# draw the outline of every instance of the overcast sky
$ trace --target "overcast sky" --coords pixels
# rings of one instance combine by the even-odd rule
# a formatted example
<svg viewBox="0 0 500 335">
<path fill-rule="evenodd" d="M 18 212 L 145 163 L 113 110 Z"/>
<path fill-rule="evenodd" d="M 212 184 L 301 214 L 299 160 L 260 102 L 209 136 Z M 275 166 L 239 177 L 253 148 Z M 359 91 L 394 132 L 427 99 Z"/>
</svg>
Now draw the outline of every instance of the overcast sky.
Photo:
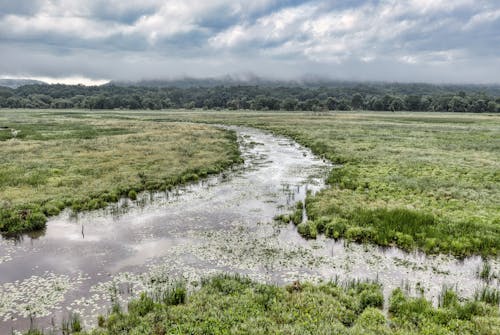
<svg viewBox="0 0 500 335">
<path fill-rule="evenodd" d="M 278 79 L 290 79 L 305 76 L 319 76 L 333 79 L 434 82 L 500 83 L 500 0 L 388 0 L 384 1 L 338 0 L 299 1 L 295 0 L 37 0 L 0 0 L 0 77 L 33 77 L 53 81 L 92 83 L 113 79 L 126 80 L 174 78 L 182 76 L 207 77 L 230 75 L 245 76 L 254 75 Z"/>
</svg>

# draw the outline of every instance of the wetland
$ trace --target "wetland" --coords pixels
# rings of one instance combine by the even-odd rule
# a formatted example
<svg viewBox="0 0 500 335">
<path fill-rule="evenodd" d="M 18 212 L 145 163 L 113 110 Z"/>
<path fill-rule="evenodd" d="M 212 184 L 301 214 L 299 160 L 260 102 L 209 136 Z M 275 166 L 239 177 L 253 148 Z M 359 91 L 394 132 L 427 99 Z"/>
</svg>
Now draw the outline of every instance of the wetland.
<svg viewBox="0 0 500 335">
<path fill-rule="evenodd" d="M 47 156 L 47 140 L 57 141 L 58 155 L 70 168 L 78 163 L 63 157 L 82 145 L 94 145 L 85 155 L 98 155 L 88 159 L 87 172 L 100 160 L 102 141 L 110 148 L 120 148 L 123 140 L 130 144 L 119 156 L 113 150 L 102 160 L 115 162 L 96 178 L 111 176 L 119 166 L 126 165 L 119 187 L 111 177 L 98 183 L 82 181 L 66 189 L 60 198 L 70 198 L 57 212 L 47 213 L 44 206 L 58 198 L 57 184 L 30 183 L 19 177 L 13 187 L 13 168 L 2 184 L 2 199 L 10 204 L 37 206 L 46 218 L 46 230 L 13 236 L 5 235 L 0 241 L 0 332 L 5 333 L 15 329 L 61 329 L 60 324 L 76 315 L 86 331 L 101 325 L 95 332 L 116 333 L 124 327 L 132 333 L 163 333 L 149 328 L 153 316 L 166 334 L 177 324 L 179 333 L 248 333 L 252 317 L 261 321 L 260 332 L 305 333 L 354 333 L 369 329 L 375 333 L 417 333 L 432 330 L 481 329 L 484 334 L 493 333 L 498 320 L 498 215 L 494 203 L 498 197 L 497 171 L 498 121 L 478 118 L 464 130 L 461 117 L 452 122 L 439 115 L 441 123 L 423 117 L 405 142 L 406 123 L 416 122 L 407 115 L 335 114 L 322 115 L 245 113 L 173 112 L 19 112 L 27 124 L 13 125 L 11 111 L 2 113 L 2 121 L 20 137 L 2 141 L 2 153 L 22 145 L 22 167 Z M 457 252 L 450 248 L 426 250 L 418 241 L 440 237 L 432 230 L 399 231 L 394 227 L 394 234 L 403 233 L 413 238 L 406 248 L 391 236 L 385 245 L 377 237 L 392 232 L 373 223 L 384 222 L 383 215 L 372 221 L 351 216 L 362 207 L 375 211 L 400 209 L 429 213 L 437 225 L 449 224 L 453 214 L 463 219 L 474 218 L 474 231 L 489 237 L 475 247 L 472 235 L 463 235 L 472 241 Z M 74 129 L 108 129 L 89 138 L 66 144 Z M 71 125 L 62 139 L 60 133 L 48 139 L 50 132 L 42 125 L 48 122 Z M 187 291 L 187 300 L 159 302 L 178 285 Z M 289 329 L 283 326 L 286 313 L 310 311 L 312 319 L 296 318 Z M 458 169 L 459 161 L 469 163 L 462 167 L 470 175 L 465 182 L 460 174 L 443 174 L 445 166 Z M 97 197 L 114 192 L 117 196 L 92 207 L 82 206 Z M 456 144 L 443 148 L 437 137 L 445 129 Z M 464 134 L 470 134 L 469 140 L 484 141 L 483 151 L 477 151 L 478 143 L 467 142 L 467 155 L 462 155 Z M 403 321 L 419 309 L 426 316 L 410 325 Z M 33 196 L 16 196 L 12 189 L 22 184 Z M 392 130 L 378 133 L 370 125 L 377 121 Z M 17 152 L 0 164 L 20 164 Z M 37 163 L 43 166 L 58 163 L 56 156 Z M 151 150 L 152 160 L 140 161 L 143 150 Z M 156 146 L 141 142 L 147 133 L 148 140 L 160 138 Z M 352 229 L 359 227 L 366 238 L 357 239 Z M 57 178 L 67 178 L 74 170 L 60 171 Z M 28 118 L 42 123 L 40 127 L 29 127 Z M 238 313 L 247 317 L 237 329 Z M 414 161 L 404 158 L 420 149 Z M 460 232 L 455 228 L 447 230 L 451 238 Z M 420 143 L 424 140 L 438 143 L 431 147 Z M 404 174 L 415 181 L 399 182 Z M 292 216 L 303 220 L 274 220 Z M 449 194 L 448 203 L 441 200 L 441 194 Z M 349 226 L 341 231 L 337 228 L 339 222 Z M 472 194 L 469 185 L 474 181 L 476 193 Z M 422 183 L 432 175 L 436 176 L 433 182 Z M 453 199 L 468 199 L 462 206 Z M 301 216 L 294 214 L 300 202 Z M 197 317 L 207 322 L 196 325 Z M 336 170 L 348 171 L 339 177 Z M 474 150 L 475 160 L 467 160 Z M 439 160 L 447 151 L 446 162 Z M 374 230 L 366 235 L 366 226 Z"/>
</svg>

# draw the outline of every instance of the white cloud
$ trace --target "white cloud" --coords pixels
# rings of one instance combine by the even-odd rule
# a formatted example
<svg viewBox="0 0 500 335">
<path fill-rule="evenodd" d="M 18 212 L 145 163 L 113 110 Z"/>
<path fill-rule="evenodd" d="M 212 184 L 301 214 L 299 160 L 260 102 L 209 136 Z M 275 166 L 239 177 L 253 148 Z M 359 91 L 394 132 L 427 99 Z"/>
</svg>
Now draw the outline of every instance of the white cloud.
<svg viewBox="0 0 500 335">
<path fill-rule="evenodd" d="M 470 19 L 463 27 L 464 30 L 468 30 L 473 29 L 479 26 L 490 23 L 496 21 L 500 19 L 500 9 L 496 9 L 498 10 L 487 10 L 474 15 Z"/>
<path fill-rule="evenodd" d="M 102 38 L 109 37 L 123 29 L 119 24 L 112 24 L 95 21 L 82 17 L 76 17 L 68 16 L 56 17 L 40 14 L 36 16 L 30 17 L 11 15 L 5 17 L 0 23 L 0 35 L 7 36 L 10 38 L 24 36 L 22 37 L 38 36 L 53 33 L 60 35 L 64 35 L 73 37 L 77 39 L 85 39 Z"/>
<path fill-rule="evenodd" d="M 12 51 L 10 68 L 16 68 L 11 74 L 29 69 L 39 75 L 56 77 L 59 70 L 61 78 L 73 75 L 95 77 L 99 78 L 99 73 L 108 73 L 103 77 L 112 77 L 118 73 L 131 76 L 152 75 L 156 73 L 151 66 L 140 67 L 144 62 L 164 67 L 165 73 L 201 73 L 224 72 L 224 65 L 230 64 L 239 71 L 272 73 L 320 72 L 338 66 L 336 73 L 361 73 L 377 73 L 379 64 L 394 64 L 411 69 L 429 67 L 446 67 L 483 62 L 498 64 L 498 37 L 491 24 L 500 19 L 500 2 L 485 0 L 368 0 L 362 3 L 351 4 L 347 1 L 305 0 L 301 3 L 288 0 L 146 0 L 89 0 L 85 1 L 65 0 L 39 0 L 36 10 L 26 10 L 24 0 L 22 9 L 9 4 L 4 15 L 0 15 L 0 44 L 3 54 L 7 46 L 27 50 L 22 62 Z M 95 57 L 85 59 L 81 65 L 70 60 L 90 50 Z M 48 59 L 55 58 L 65 60 L 67 67 L 52 66 Z M 76 66 L 79 70 L 72 71 L 70 66 Z M 10 67 L 5 66 L 0 70 L 7 71 Z M 478 66 L 468 69 L 471 73 Z"/>
<path fill-rule="evenodd" d="M 240 45 L 255 42 L 262 42 L 267 43 L 271 42 L 282 41 L 288 38 L 293 39 L 301 33 L 301 25 L 304 19 L 311 16 L 317 8 L 307 5 L 302 6 L 287 8 L 263 17 L 257 19 L 255 23 L 251 24 L 239 24 L 217 34 L 208 40 L 209 44 L 216 48 L 227 48 L 236 47 Z"/>
<path fill-rule="evenodd" d="M 80 85 L 93 86 L 102 85 L 108 83 L 110 80 L 102 79 L 95 79 L 82 76 L 59 77 L 39 76 L 29 76 L 29 79 L 37 80 L 42 81 L 49 84 L 58 84 L 75 85 L 82 84 Z M 0 79 L 25 79 L 27 76 L 17 75 L 12 75 L 6 74 L 8 75 L 1 75 Z"/>
</svg>

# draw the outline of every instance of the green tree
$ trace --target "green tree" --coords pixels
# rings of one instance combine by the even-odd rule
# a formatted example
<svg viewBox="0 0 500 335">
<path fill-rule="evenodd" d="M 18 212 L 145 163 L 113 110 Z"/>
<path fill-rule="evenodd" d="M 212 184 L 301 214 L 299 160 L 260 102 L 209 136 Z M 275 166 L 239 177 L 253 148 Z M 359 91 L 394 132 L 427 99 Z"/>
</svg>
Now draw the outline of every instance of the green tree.
<svg viewBox="0 0 500 335">
<path fill-rule="evenodd" d="M 468 105 L 465 99 L 459 96 L 455 96 L 450 100 L 449 105 L 449 111 L 454 112 L 466 112 L 468 108 Z"/>
<path fill-rule="evenodd" d="M 410 95 L 405 98 L 405 103 L 409 111 L 416 111 L 420 110 L 421 106 L 421 97 L 417 95 Z"/>
<path fill-rule="evenodd" d="M 389 110 L 394 111 L 401 111 L 406 109 L 406 107 L 404 101 L 399 97 L 397 97 L 393 99 L 389 107 Z"/>
<path fill-rule="evenodd" d="M 326 107 L 327 105 L 328 110 L 336 110 L 339 102 L 338 101 L 337 99 L 333 97 L 329 97 L 326 102 Z"/>
<path fill-rule="evenodd" d="M 360 109 L 364 108 L 364 100 L 362 95 L 358 93 L 357 93 L 353 95 L 351 101 L 351 107 L 354 109 Z"/>
</svg>

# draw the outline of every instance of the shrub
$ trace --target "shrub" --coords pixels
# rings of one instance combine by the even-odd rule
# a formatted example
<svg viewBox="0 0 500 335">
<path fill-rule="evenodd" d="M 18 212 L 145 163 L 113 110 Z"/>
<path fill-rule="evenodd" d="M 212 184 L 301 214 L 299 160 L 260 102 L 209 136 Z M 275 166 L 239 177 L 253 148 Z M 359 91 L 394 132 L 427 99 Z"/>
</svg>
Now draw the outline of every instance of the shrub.
<svg viewBox="0 0 500 335">
<path fill-rule="evenodd" d="M 99 327 L 104 327 L 106 323 L 106 320 L 104 316 L 103 315 L 99 315 L 97 319 L 98 328 Z"/>
<path fill-rule="evenodd" d="M 300 235 L 307 239 L 315 239 L 317 236 L 317 230 L 315 225 L 313 221 L 309 221 L 304 223 L 300 223 L 297 227 L 297 229 Z"/>
<path fill-rule="evenodd" d="M 346 230 L 345 237 L 349 240 L 357 242 L 365 242 L 371 240 L 374 236 L 374 230 L 371 228 L 359 227 L 351 227 Z"/>
<path fill-rule="evenodd" d="M 326 224 L 325 231 L 325 235 L 328 237 L 337 239 L 343 236 L 348 227 L 348 225 L 347 220 L 339 217 L 334 217 L 330 222 Z"/>
<path fill-rule="evenodd" d="M 360 309 L 363 310 L 368 307 L 382 308 L 384 303 L 384 297 L 381 291 L 382 290 L 376 290 L 366 289 L 361 292 L 360 297 Z"/>
<path fill-rule="evenodd" d="M 404 250 L 408 251 L 413 249 L 414 245 L 414 241 L 411 235 L 405 234 L 398 232 L 395 235 L 395 244 Z"/>
<path fill-rule="evenodd" d="M 128 198 L 130 198 L 132 200 L 136 200 L 137 198 L 137 194 L 135 190 L 130 190 L 128 193 Z"/>
<path fill-rule="evenodd" d="M 40 212 L 32 212 L 32 213 L 28 215 L 27 220 L 28 225 L 31 231 L 32 230 L 40 230 L 45 228 L 46 226 L 47 217 L 42 213 Z"/>
<path fill-rule="evenodd" d="M 314 221 L 317 229 L 318 234 L 322 234 L 325 233 L 327 224 L 329 223 L 329 218 L 327 217 L 322 217 L 317 220 Z"/>
<path fill-rule="evenodd" d="M 303 206 L 304 206 L 302 201 L 298 201 L 300 202 L 297 202 L 295 211 L 292 214 L 290 218 L 295 225 L 302 223 L 303 219 Z"/>
<path fill-rule="evenodd" d="M 386 318 L 383 313 L 379 310 L 373 307 L 369 307 L 364 310 L 361 314 L 356 321 L 352 330 L 352 334 L 372 334 L 376 335 L 385 334 L 390 334 L 391 332 L 387 324 Z"/>
<path fill-rule="evenodd" d="M 43 211 L 45 215 L 50 216 L 55 216 L 59 214 L 61 210 L 60 208 L 51 203 L 48 203 L 43 206 Z"/>
</svg>

